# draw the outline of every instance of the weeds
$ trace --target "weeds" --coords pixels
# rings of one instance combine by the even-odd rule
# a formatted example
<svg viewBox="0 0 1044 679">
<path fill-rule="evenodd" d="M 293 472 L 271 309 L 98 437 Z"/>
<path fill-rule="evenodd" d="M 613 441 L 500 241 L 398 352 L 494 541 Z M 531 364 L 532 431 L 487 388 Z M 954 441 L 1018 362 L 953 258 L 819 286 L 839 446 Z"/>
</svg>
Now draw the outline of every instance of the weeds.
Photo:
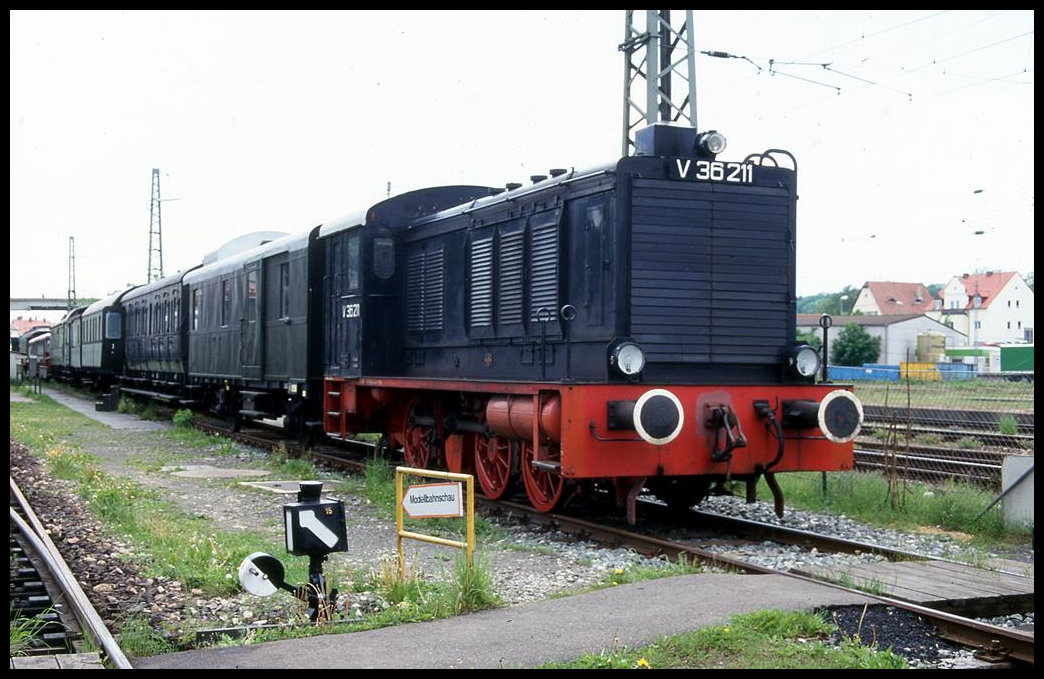
<svg viewBox="0 0 1044 679">
<path fill-rule="evenodd" d="M 188 409 L 179 409 L 174 414 L 172 418 L 173 426 L 177 429 L 192 429 L 194 421 L 194 414 L 192 410 Z"/>
<path fill-rule="evenodd" d="M 634 649 L 620 648 L 614 643 L 610 648 L 597 653 L 589 653 L 576 660 L 565 663 L 552 663 L 541 667 L 551 669 L 847 669 L 880 668 L 902 669 L 908 667 L 906 660 L 890 651 L 864 646 L 854 639 L 845 640 L 837 647 L 828 641 L 835 627 L 826 621 L 823 615 L 798 611 L 766 610 L 732 616 L 726 624 L 662 639 L 645 647 Z"/>
<path fill-rule="evenodd" d="M 142 617 L 132 616 L 124 620 L 119 633 L 119 645 L 128 655 L 138 657 L 147 657 L 169 653 L 179 650 L 174 643 L 170 641 L 162 631 L 156 628 L 150 620 Z"/>
<path fill-rule="evenodd" d="M 28 656 L 34 646 L 33 641 L 38 638 L 42 631 L 49 623 L 41 617 L 55 611 L 50 607 L 38 616 L 26 617 L 19 611 L 12 609 L 10 623 L 10 655 L 14 657 Z"/>
<path fill-rule="evenodd" d="M 1018 433 L 1018 422 L 1014 415 L 1008 414 L 1003 414 L 998 421 L 998 432 L 1004 435 L 1014 435 Z"/>
</svg>

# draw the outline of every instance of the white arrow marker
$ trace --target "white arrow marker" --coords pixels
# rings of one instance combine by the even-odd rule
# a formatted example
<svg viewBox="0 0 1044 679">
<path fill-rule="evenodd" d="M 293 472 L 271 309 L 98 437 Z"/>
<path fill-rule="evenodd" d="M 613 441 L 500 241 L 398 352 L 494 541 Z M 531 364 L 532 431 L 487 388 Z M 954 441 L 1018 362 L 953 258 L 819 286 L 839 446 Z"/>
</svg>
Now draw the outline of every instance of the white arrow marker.
<svg viewBox="0 0 1044 679">
<path fill-rule="evenodd" d="M 317 517 L 314 510 L 304 510 L 299 513 L 300 526 L 309 530 L 324 543 L 329 547 L 334 547 L 338 540 L 337 535 L 324 525 Z"/>
</svg>

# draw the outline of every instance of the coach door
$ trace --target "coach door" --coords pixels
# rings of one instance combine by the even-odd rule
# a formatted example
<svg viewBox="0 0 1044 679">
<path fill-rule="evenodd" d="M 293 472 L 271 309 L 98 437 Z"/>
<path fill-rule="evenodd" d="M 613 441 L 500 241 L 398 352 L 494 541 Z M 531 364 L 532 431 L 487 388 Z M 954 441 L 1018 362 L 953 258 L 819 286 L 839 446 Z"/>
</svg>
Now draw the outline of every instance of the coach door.
<svg viewBox="0 0 1044 679">
<path fill-rule="evenodd" d="M 337 362 L 341 369 L 341 375 L 349 377 L 361 376 L 361 351 L 362 297 L 360 293 L 360 269 L 359 260 L 360 238 L 357 233 L 345 234 L 343 240 L 338 238 L 338 266 L 334 284 L 335 291 L 333 312 L 337 318 L 338 334 L 336 345 Z"/>
<path fill-rule="evenodd" d="M 256 261 L 246 264 L 241 275 L 242 293 L 241 298 L 244 304 L 241 322 L 240 353 L 242 376 L 248 379 L 260 379 L 262 375 L 262 332 L 260 296 L 261 290 L 260 262 Z"/>
</svg>

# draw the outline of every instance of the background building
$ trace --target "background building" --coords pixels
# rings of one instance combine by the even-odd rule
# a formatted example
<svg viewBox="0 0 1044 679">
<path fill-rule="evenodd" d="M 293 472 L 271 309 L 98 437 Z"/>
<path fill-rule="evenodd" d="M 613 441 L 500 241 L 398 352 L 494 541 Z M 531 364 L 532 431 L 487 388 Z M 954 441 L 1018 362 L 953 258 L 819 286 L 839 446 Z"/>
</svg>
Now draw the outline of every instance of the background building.
<svg viewBox="0 0 1044 679">
<path fill-rule="evenodd" d="M 932 362 L 947 361 L 945 349 L 967 346 L 967 337 L 962 333 L 922 313 L 909 314 L 835 316 L 827 334 L 828 351 L 846 324 L 855 322 L 872 336 L 881 338 L 881 353 L 876 363 L 895 365 L 906 362 Z M 823 331 L 819 324 L 820 314 L 798 314 L 797 332 L 811 332 L 822 339 Z"/>
</svg>

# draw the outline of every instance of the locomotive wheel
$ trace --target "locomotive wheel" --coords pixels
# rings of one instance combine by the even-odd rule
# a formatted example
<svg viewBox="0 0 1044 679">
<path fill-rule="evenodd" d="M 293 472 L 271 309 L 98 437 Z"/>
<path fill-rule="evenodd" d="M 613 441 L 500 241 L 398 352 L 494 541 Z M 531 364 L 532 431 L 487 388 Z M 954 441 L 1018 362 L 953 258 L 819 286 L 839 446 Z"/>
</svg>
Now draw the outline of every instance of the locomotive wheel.
<svg viewBox="0 0 1044 679">
<path fill-rule="evenodd" d="M 417 424 L 417 418 L 428 418 L 428 410 L 420 399 L 414 399 L 406 410 L 405 420 L 403 425 L 404 439 L 403 451 L 406 464 L 411 467 L 418 468 L 428 468 L 437 457 L 436 431 L 433 425 Z"/>
<path fill-rule="evenodd" d="M 565 480 L 561 474 L 534 467 L 531 463 L 535 458 L 535 449 L 531 442 L 521 442 L 521 463 L 523 480 L 528 498 L 533 507 L 542 512 L 549 512 L 554 510 L 559 504 L 562 498 Z"/>
<path fill-rule="evenodd" d="M 505 438 L 496 436 L 488 437 L 476 435 L 474 456 L 475 470 L 482 491 L 490 500 L 499 500 L 509 496 L 513 493 L 515 485 L 514 463 L 517 455 L 515 442 Z"/>
</svg>

